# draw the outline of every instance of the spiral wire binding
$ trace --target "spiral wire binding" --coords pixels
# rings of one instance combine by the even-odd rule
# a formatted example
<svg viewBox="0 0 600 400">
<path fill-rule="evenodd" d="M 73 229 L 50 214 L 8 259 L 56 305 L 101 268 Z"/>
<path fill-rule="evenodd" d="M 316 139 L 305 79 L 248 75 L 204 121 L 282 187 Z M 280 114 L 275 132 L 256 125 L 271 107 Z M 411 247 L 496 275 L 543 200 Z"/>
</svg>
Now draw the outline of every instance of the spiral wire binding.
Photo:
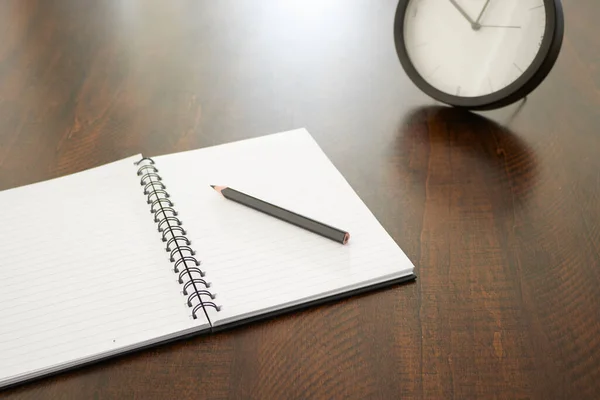
<svg viewBox="0 0 600 400">
<path fill-rule="evenodd" d="M 186 298 L 186 305 L 192 309 L 191 317 L 197 320 L 197 314 L 201 309 L 210 322 L 206 308 L 211 307 L 220 312 L 220 307 L 214 302 L 215 294 L 207 290 L 212 285 L 204 279 L 206 273 L 200 268 L 201 262 L 195 257 L 196 253 L 190 246 L 192 242 L 186 237 L 187 233 L 184 229 L 168 193 L 153 159 L 145 157 L 133 164 L 140 165 L 136 173 L 140 178 L 140 184 L 143 188 L 143 192 L 150 207 L 150 211 L 154 216 L 154 221 L 161 236 L 161 240 L 166 243 L 166 251 L 169 255 L 169 260 L 173 265 L 173 271 L 178 277 L 177 282 L 182 285 L 182 293 Z"/>
</svg>

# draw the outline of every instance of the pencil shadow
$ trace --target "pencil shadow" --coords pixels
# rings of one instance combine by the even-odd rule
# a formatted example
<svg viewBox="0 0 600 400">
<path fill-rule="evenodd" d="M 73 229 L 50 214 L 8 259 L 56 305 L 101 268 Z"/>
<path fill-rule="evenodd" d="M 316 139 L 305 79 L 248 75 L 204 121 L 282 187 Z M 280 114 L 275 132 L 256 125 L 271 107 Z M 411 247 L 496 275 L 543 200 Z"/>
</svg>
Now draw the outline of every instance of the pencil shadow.
<svg viewBox="0 0 600 400">
<path fill-rule="evenodd" d="M 405 117 L 399 129 L 395 151 L 399 153 L 401 174 L 410 177 L 410 181 L 422 184 L 434 195 L 449 195 L 447 189 L 452 192 L 452 201 L 464 208 L 481 207 L 487 202 L 495 211 L 511 210 L 524 204 L 534 191 L 539 173 L 538 165 L 535 153 L 531 147 L 513 131 L 483 116 L 459 109 L 442 106 L 428 106 L 415 109 Z"/>
</svg>

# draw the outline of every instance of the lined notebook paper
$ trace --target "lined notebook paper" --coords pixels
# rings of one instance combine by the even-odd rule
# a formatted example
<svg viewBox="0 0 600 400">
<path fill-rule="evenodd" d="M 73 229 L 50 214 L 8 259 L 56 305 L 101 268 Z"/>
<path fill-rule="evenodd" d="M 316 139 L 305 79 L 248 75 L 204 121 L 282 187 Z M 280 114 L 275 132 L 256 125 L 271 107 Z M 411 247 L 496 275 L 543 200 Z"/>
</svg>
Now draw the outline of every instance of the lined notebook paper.
<svg viewBox="0 0 600 400">
<path fill-rule="evenodd" d="M 133 162 L 141 157 L 137 156 L 98 168 L 66 177 L 2 192 L 0 198 L 3 228 L 0 233 L 0 386 L 111 354 L 118 353 L 167 338 L 175 333 L 200 329 L 208 325 L 206 320 L 192 320 L 180 293 L 180 287 L 174 278 L 140 187 Z"/>
<path fill-rule="evenodd" d="M 339 298 L 361 291 L 414 279 L 413 265 L 306 131 L 301 129 L 208 148 L 150 158 L 139 155 L 66 177 L 0 192 L 3 228 L 0 232 L 0 388 L 141 348 L 203 332 L 225 328 L 317 302 Z M 346 246 L 227 200 L 211 188 L 211 184 L 229 186 L 287 209 L 350 232 L 350 240 Z"/>
<path fill-rule="evenodd" d="M 383 228 L 305 129 L 292 131 L 189 152 L 155 158 L 165 182 L 169 182 L 169 191 L 178 201 L 177 207 L 198 253 L 202 255 L 203 265 L 222 309 L 218 313 L 211 310 L 210 319 L 215 326 L 380 282 L 411 274 L 413 265 Z M 229 186 L 264 200 L 350 232 L 350 242 L 345 246 L 227 200 L 211 189 L 210 184 Z"/>
</svg>

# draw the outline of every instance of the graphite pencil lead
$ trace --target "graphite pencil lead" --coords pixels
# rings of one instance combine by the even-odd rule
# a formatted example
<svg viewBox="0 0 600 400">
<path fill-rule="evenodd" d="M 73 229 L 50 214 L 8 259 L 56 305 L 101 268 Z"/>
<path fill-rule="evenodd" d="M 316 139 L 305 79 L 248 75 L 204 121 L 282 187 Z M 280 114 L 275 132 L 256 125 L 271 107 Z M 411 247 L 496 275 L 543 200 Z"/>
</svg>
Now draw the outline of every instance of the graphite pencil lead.
<svg viewBox="0 0 600 400">
<path fill-rule="evenodd" d="M 214 189 L 216 186 L 214 185 L 209 185 Z"/>
</svg>

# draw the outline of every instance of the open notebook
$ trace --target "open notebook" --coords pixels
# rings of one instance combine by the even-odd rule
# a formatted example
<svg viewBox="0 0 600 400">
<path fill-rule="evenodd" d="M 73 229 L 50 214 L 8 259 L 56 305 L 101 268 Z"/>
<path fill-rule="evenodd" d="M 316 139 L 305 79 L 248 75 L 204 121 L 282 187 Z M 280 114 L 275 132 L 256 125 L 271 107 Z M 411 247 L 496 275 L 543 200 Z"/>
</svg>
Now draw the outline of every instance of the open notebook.
<svg viewBox="0 0 600 400">
<path fill-rule="evenodd" d="M 233 143 L 149 159 L 139 155 L 72 175 L 0 192 L 3 228 L 0 234 L 0 388 L 149 346 L 203 332 L 207 332 L 362 291 L 414 279 L 412 264 L 305 130 L 301 129 Z M 227 185 L 301 214 L 349 231 L 352 239 L 345 246 L 227 200 L 211 189 L 210 184 Z"/>
</svg>

